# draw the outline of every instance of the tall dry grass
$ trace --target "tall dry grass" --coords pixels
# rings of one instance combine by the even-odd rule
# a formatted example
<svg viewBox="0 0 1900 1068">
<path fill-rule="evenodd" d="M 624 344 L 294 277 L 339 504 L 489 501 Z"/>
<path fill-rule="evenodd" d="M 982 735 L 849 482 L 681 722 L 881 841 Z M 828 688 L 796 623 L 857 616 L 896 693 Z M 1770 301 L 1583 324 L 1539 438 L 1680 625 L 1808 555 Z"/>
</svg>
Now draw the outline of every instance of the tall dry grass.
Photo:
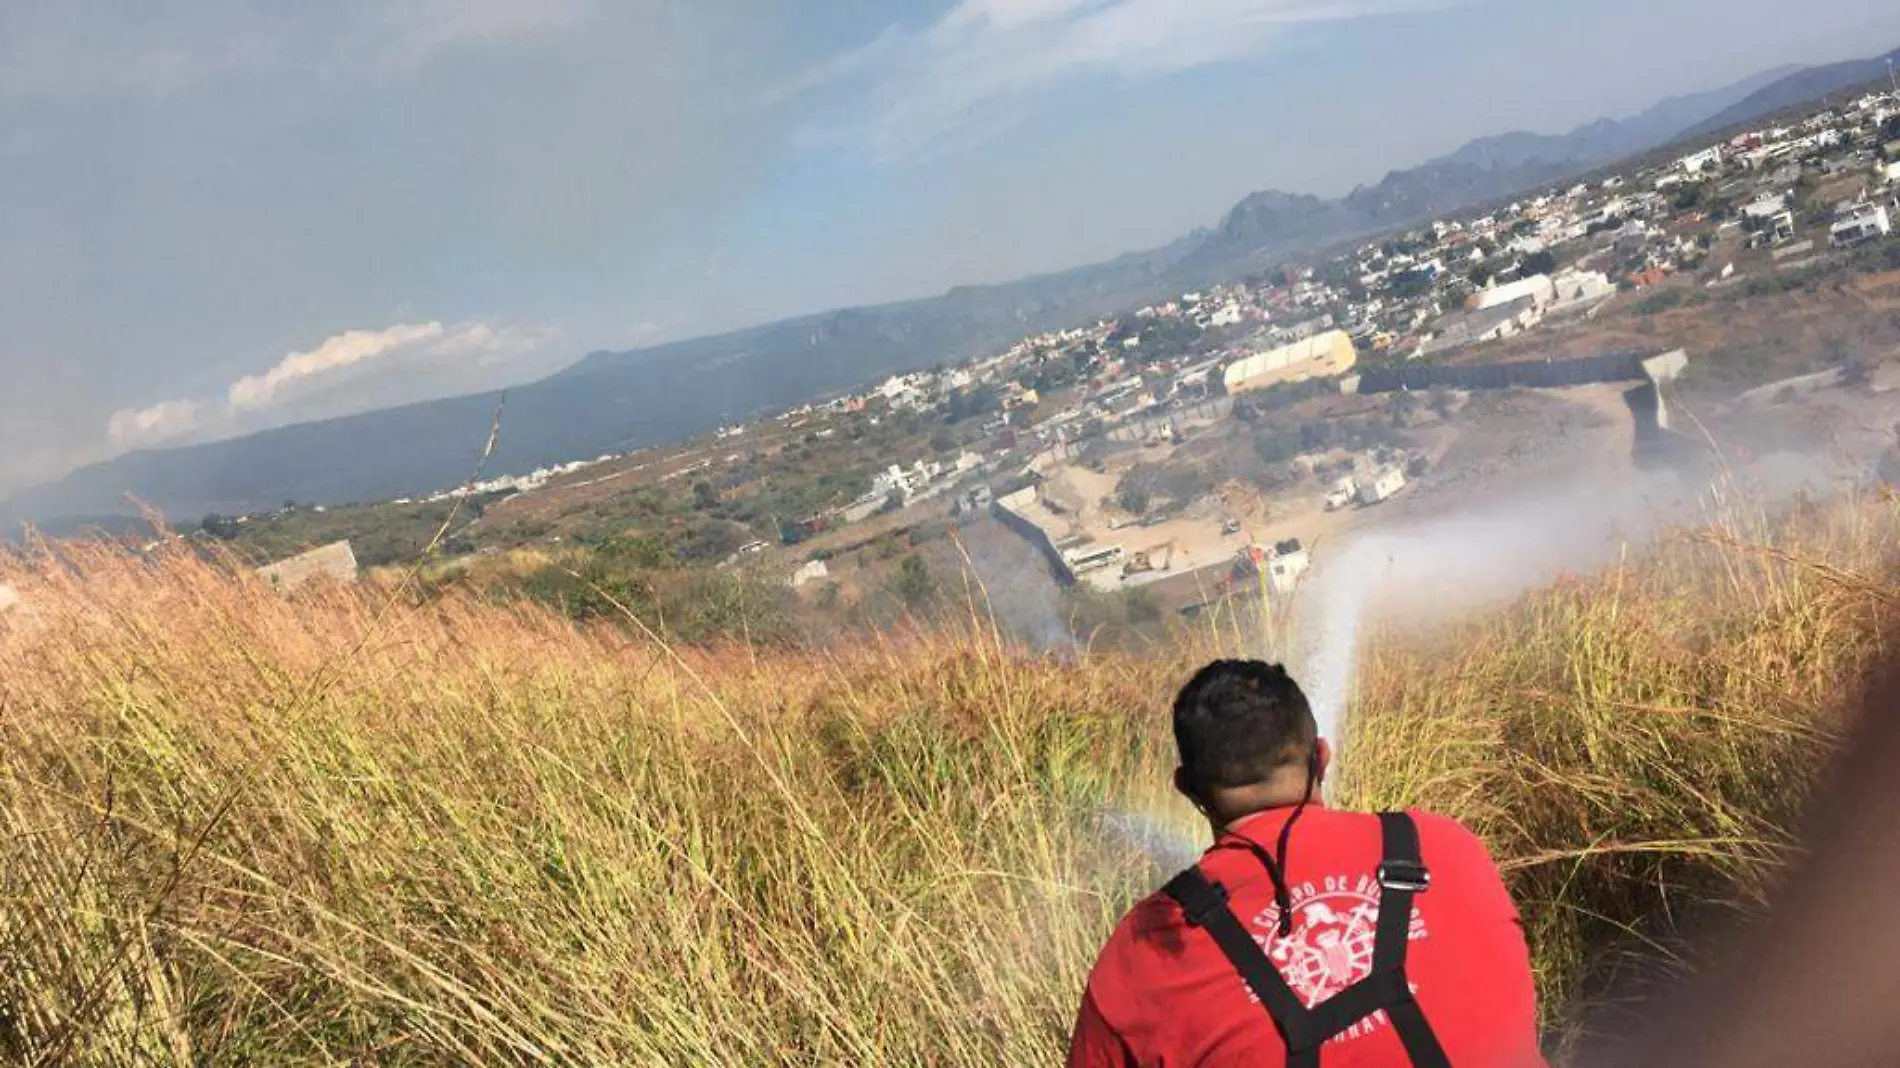
<svg viewBox="0 0 1900 1068">
<path fill-rule="evenodd" d="M 64 546 L 64 561 L 11 574 L 32 617 L 12 620 L 0 654 L 1 763 L 0 1054 L 31 1063 L 282 1063 L 364 1055 L 380 1063 L 1019 1063 L 1043 1060 L 1058 1041 L 1095 937 L 1153 872 L 1097 838 L 1099 806 L 1159 766 L 1152 699 L 1168 682 L 1166 665 L 1131 661 L 1079 669 L 1017 657 L 978 639 L 901 639 L 798 660 L 741 650 L 687 651 L 453 598 L 418 607 L 367 593 L 330 591 L 288 601 L 183 555 L 144 563 L 104 549 Z"/>
<path fill-rule="evenodd" d="M 1166 802 L 1166 696 L 1208 648 L 1062 662 L 1009 649 L 979 624 L 960 635 L 904 635 L 814 654 L 668 647 L 609 626 L 580 630 L 542 611 L 447 597 L 421 604 L 376 588 L 279 597 L 212 561 L 73 545 L 0 563 L 25 604 L 0 618 L 0 1059 L 23 1064 L 452 1063 L 665 1064 L 1024 1064 L 1056 1060 L 1092 952 L 1122 910 L 1166 873 L 1105 814 L 1147 814 L 1186 832 L 1189 814 Z M 1712 903 L 1748 902 L 1786 846 L 1788 822 L 1839 726 L 1835 714 L 1878 636 L 1895 516 L 1883 505 L 1802 514 L 1775 531 L 1681 537 L 1600 577 L 1563 583 L 1434 646 L 1378 637 L 1363 672 L 1343 793 L 1358 804 L 1422 803 L 1472 820 L 1512 871 L 1553 1005 L 1586 993 L 1584 956 L 1606 945 L 1671 947 L 1678 919 Z"/>
<path fill-rule="evenodd" d="M 1568 577 L 1502 611 L 1410 644 L 1377 637 L 1356 700 L 1345 791 L 1362 807 L 1414 805 L 1457 814 L 1487 839 L 1507 875 L 1533 945 L 1547 1021 L 1573 1038 L 1581 1018 L 1615 996 L 1636 997 L 1696 960 L 1691 947 L 1760 902 L 1792 852 L 1800 810 L 1858 706 L 1862 678 L 1883 649 L 1883 630 L 1900 589 L 1893 581 L 1900 516 L 1892 501 L 1801 506 L 1774 517 L 1726 511 L 1706 527 L 1674 531 L 1646 552 L 1587 577 Z"/>
</svg>

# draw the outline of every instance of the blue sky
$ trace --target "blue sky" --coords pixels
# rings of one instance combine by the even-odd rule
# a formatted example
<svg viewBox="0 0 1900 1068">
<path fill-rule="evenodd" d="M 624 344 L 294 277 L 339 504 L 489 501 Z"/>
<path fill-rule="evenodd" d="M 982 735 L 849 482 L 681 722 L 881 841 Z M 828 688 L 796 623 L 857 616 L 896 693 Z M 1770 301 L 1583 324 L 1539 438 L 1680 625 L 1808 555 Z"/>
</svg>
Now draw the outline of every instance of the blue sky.
<svg viewBox="0 0 1900 1068">
<path fill-rule="evenodd" d="M 0 471 L 0 492 L 122 450 L 197 439 L 532 379 L 597 348 L 626 348 L 836 306 L 901 298 L 1083 263 L 1170 240 L 1262 187 L 1335 194 L 1483 135 L 1521 128 L 1553 132 L 1785 64 L 1872 55 L 1900 44 L 1900 8 L 1881 0 L 1129 0 L 339 0 L 317 5 L 264 0 L 21 0 L 0 6 Z"/>
</svg>

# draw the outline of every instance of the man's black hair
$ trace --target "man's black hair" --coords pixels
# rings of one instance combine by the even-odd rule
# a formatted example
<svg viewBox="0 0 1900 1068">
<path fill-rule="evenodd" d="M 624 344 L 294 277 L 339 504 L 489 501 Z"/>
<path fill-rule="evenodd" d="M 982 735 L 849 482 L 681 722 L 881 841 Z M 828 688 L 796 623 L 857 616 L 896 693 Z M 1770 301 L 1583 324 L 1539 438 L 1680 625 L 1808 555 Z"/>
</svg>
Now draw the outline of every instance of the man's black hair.
<svg viewBox="0 0 1900 1068">
<path fill-rule="evenodd" d="M 1318 729 L 1304 693 L 1281 665 L 1254 660 L 1218 660 L 1201 669 L 1180 691 L 1173 706 L 1173 728 L 1181 762 L 1189 778 L 1203 789 L 1244 786 L 1268 780 L 1279 767 L 1305 764 L 1313 758 Z"/>
</svg>

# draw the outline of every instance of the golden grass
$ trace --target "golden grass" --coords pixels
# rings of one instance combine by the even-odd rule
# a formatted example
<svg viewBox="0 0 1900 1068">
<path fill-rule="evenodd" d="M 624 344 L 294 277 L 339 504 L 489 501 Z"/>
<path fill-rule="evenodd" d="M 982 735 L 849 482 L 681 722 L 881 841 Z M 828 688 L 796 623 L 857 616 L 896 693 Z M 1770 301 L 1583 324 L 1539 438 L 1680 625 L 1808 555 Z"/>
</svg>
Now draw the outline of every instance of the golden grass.
<svg viewBox="0 0 1900 1068">
<path fill-rule="evenodd" d="M 1427 649 L 1379 648 L 1362 673 L 1352 727 L 1347 792 L 1362 806 L 1416 805 L 1456 814 L 1484 835 L 1506 872 L 1532 941 L 1548 1021 L 1565 1029 L 1633 963 L 1652 975 L 1686 964 L 1682 936 L 1718 930 L 1730 911 L 1757 906 L 1794 842 L 1795 820 L 1815 778 L 1847 725 L 1897 591 L 1890 581 L 1900 517 L 1891 503 L 1859 503 L 1674 533 L 1641 557 L 1587 578 L 1567 578 L 1508 610 L 1434 638 Z"/>
<path fill-rule="evenodd" d="M 378 589 L 322 590 L 287 599 L 180 552 L 142 560 L 102 546 L 60 545 L 0 566 L 25 603 L 0 619 L 0 1060 L 27 1064 L 448 1063 L 669 1064 L 1028 1064 L 1057 1060 L 1091 955 L 1122 909 L 1166 875 L 1136 844 L 1117 837 L 1104 813 L 1146 814 L 1189 834 L 1190 813 L 1166 800 L 1166 698 L 1207 647 L 1146 656 L 1030 657 L 973 626 L 963 635 L 896 635 L 818 654 L 667 647 L 609 626 L 579 630 L 546 612 L 449 595 L 419 604 Z M 1511 871 L 1557 1013 L 1588 992 L 1584 954 L 1628 943 L 1670 948 L 1682 916 L 1756 898 L 1879 630 L 1894 514 L 1874 505 L 1805 514 L 1772 533 L 1685 535 L 1602 576 L 1565 582 L 1436 645 L 1376 638 L 1355 708 L 1343 794 L 1361 804 L 1421 803 L 1473 821 Z"/>
</svg>

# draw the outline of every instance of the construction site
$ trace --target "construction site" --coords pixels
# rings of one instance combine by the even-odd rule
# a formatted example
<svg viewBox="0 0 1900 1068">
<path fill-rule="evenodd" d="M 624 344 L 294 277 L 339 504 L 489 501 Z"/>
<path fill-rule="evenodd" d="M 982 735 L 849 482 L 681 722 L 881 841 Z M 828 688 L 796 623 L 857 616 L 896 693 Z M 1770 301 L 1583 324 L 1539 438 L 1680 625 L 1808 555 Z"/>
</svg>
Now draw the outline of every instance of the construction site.
<svg viewBox="0 0 1900 1068">
<path fill-rule="evenodd" d="M 1406 448 L 1328 449 L 1295 457 L 1287 466 L 1305 476 L 1269 490 L 1246 478 L 1230 478 L 1188 501 L 1173 500 L 1140 512 L 1129 509 L 1129 473 L 1191 455 L 1197 442 L 1226 432 L 1217 424 L 1180 439 L 1084 464 L 1064 455 L 1043 464 L 1041 483 L 996 500 L 992 513 L 1038 549 L 1057 582 L 1110 593 L 1143 588 L 1181 614 L 1190 615 L 1235 594 L 1291 597 L 1332 548 L 1375 524 L 1433 507 L 1433 502 L 1405 502 L 1422 491 L 1448 506 L 1447 488 L 1472 481 L 1461 470 L 1460 456 L 1477 456 L 1491 437 L 1525 440 L 1524 428 L 1479 418 L 1454 420 L 1427 421 L 1408 435 Z M 1565 452 L 1585 456 L 1588 463 L 1647 463 L 1670 454 L 1679 441 L 1669 430 L 1663 391 L 1687 366 L 1687 355 L 1679 350 L 1652 356 L 1624 354 L 1474 367 L 1416 367 L 1341 378 L 1341 394 L 1347 398 L 1434 391 L 1466 398 L 1489 392 L 1547 396 L 1563 415 L 1541 415 L 1544 425 L 1564 438 Z M 1407 471 L 1436 472 L 1418 486 Z"/>
</svg>

